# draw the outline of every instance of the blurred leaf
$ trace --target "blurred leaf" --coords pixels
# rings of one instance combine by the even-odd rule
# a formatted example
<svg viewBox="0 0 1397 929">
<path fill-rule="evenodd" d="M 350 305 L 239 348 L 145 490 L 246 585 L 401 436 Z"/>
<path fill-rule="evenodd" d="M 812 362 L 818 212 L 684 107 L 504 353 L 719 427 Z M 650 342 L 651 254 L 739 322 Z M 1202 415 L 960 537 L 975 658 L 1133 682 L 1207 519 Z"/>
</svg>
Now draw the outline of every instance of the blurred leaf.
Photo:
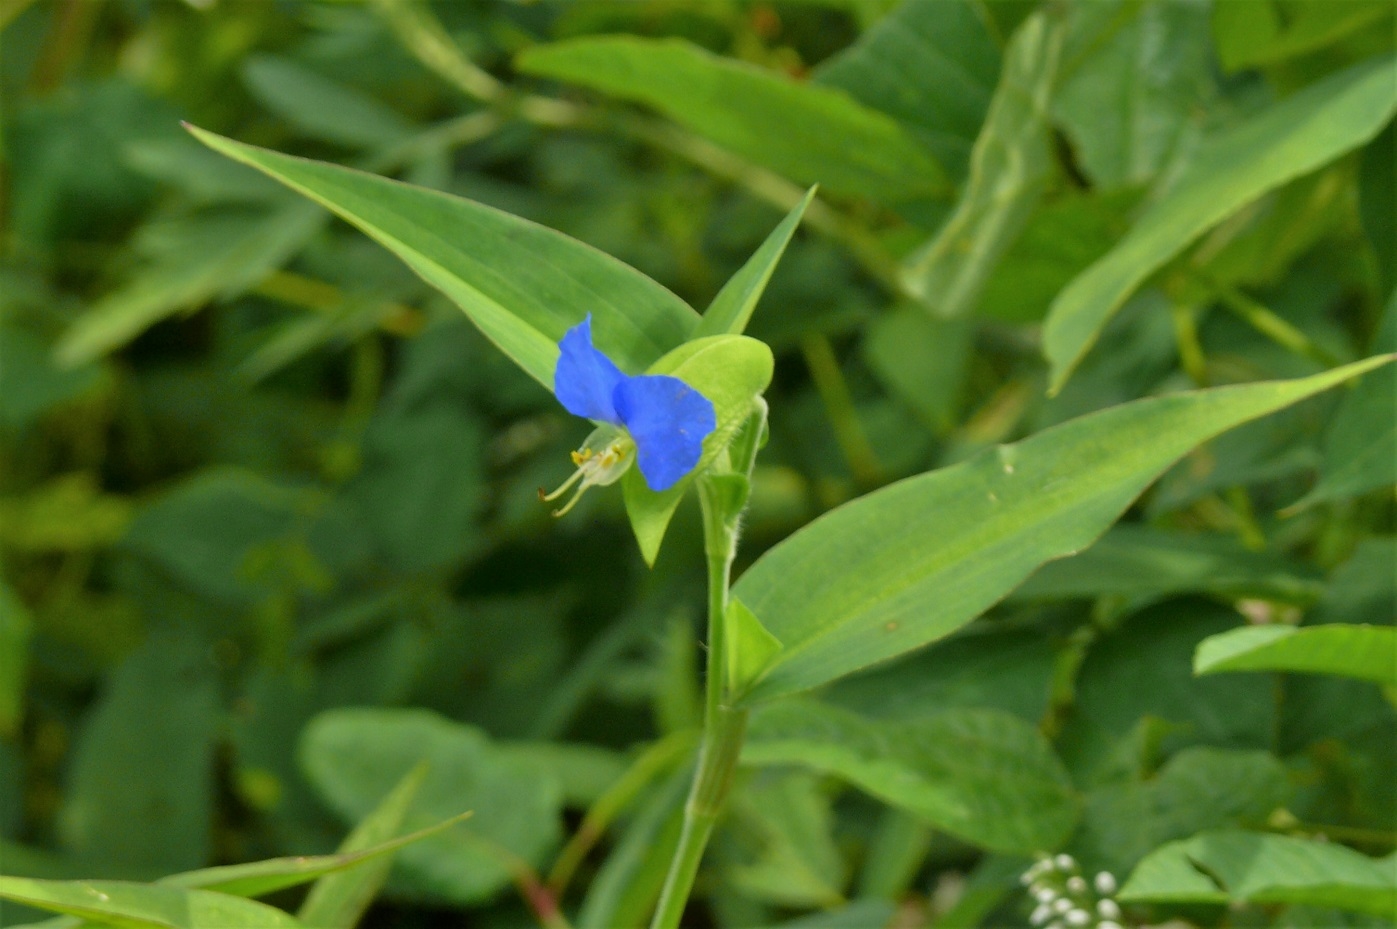
<svg viewBox="0 0 1397 929">
<path fill-rule="evenodd" d="M 1244 823 L 1262 823 L 1271 812 L 1286 803 L 1291 791 L 1285 767 L 1275 758 L 1263 752 L 1232 751 L 1209 748 L 1187 748 L 1170 759 L 1155 776 L 1142 782 L 1102 786 L 1088 793 L 1081 831 L 1070 847 L 1088 870 L 1103 869 L 1122 874 L 1164 842 L 1192 835 L 1200 830 Z"/>
<path fill-rule="evenodd" d="M 97 300 L 63 335 L 54 351 L 59 362 L 68 366 L 81 365 L 121 348 L 155 324 L 180 311 L 196 309 L 212 300 L 241 293 L 286 261 L 324 224 L 324 213 L 307 204 L 295 203 L 269 211 L 203 213 L 183 218 L 155 222 L 146 233 L 158 241 L 147 248 L 156 252 L 127 282 Z"/>
<path fill-rule="evenodd" d="M 1190 592 L 1205 592 L 1228 598 L 1250 597 L 1305 603 L 1317 599 L 1324 587 L 1319 572 L 1304 563 L 1272 553 L 1251 551 L 1233 536 L 1176 532 L 1134 524 L 1116 526 L 1087 550 L 1044 566 L 1012 594 L 1012 599 L 1049 599 L 1108 596 L 1151 598 Z"/>
<path fill-rule="evenodd" d="M 812 187 L 801 202 L 797 204 L 768 236 L 738 272 L 727 281 L 704 313 L 691 338 L 728 334 L 742 334 L 773 273 L 803 216 L 815 195 L 816 188 Z"/>
<path fill-rule="evenodd" d="M 693 340 L 664 356 L 647 373 L 677 376 L 710 400 L 714 405 L 717 422 L 715 430 L 704 440 L 702 457 L 692 472 L 666 491 L 652 492 L 637 468 L 631 468 L 622 479 L 624 500 L 633 531 L 647 564 L 653 564 L 674 511 L 690 485 L 724 451 L 751 414 L 754 400 L 767 388 L 773 373 L 774 359 L 770 349 L 763 343 L 745 336 L 725 335 Z"/>
<path fill-rule="evenodd" d="M 1212 25 L 1218 56 L 1224 68 L 1230 71 L 1271 64 L 1317 50 L 1361 29 L 1381 31 L 1381 21 L 1392 14 L 1392 5 L 1384 0 L 1347 0 L 1341 3 L 1318 0 L 1221 0 L 1213 6 Z"/>
<path fill-rule="evenodd" d="M 1285 836 L 1226 830 L 1206 833 L 1159 848 L 1140 864 L 1117 896 L 1123 902 L 1218 902 L 1228 900 L 1261 904 L 1301 904 L 1336 908 L 1389 918 L 1397 906 L 1397 856 L 1374 860 L 1337 844 Z"/>
<path fill-rule="evenodd" d="M 1054 168 L 1049 125 L 1051 97 L 1055 89 L 1064 27 L 1045 13 L 1035 15 L 1020 25 L 1006 51 L 1004 67 L 986 118 L 972 151 L 969 177 L 954 212 L 927 247 L 911 257 L 902 272 L 906 289 L 933 313 L 946 319 L 971 313 L 1002 255 L 1019 235 L 1051 179 Z"/>
<path fill-rule="evenodd" d="M 559 339 L 589 312 L 596 317 L 597 345 L 623 368 L 640 371 L 684 340 L 697 321 L 694 312 L 675 295 L 628 266 L 558 232 L 471 201 L 329 164 L 306 160 L 246 145 L 190 126 L 190 131 L 211 148 L 256 168 L 328 208 L 382 244 L 461 307 L 479 328 L 535 380 L 551 389 Z"/>
<path fill-rule="evenodd" d="M 947 320 L 930 317 L 920 307 L 901 307 L 877 317 L 867 329 L 863 352 L 872 370 L 894 395 L 915 410 L 924 421 L 939 432 L 948 431 L 955 425 L 967 369 L 973 350 L 974 326 L 966 319 Z"/>
<path fill-rule="evenodd" d="M 982 10 L 968 0 L 945 0 L 933 3 L 905 0 L 849 47 L 819 65 L 812 76 L 815 83 L 845 90 L 862 104 L 891 115 L 922 140 L 954 177 L 962 176 L 970 156 L 971 146 L 985 118 L 1000 71 L 1000 52 Z"/>
<path fill-rule="evenodd" d="M 1077 63 L 1054 101 L 1054 113 L 1075 148 L 1080 165 L 1095 188 L 1115 188 L 1146 183 L 1196 141 L 1198 115 L 1213 87 L 1210 79 L 1209 4 L 1198 0 L 1172 0 L 1139 4 L 1137 14 Z"/>
<path fill-rule="evenodd" d="M 1052 367 L 1051 389 L 1058 392 L 1105 324 L 1141 283 L 1207 230 L 1269 190 L 1317 168 L 1371 139 L 1397 110 L 1397 83 L 1393 58 L 1387 57 L 1357 65 L 1331 76 L 1270 107 L 1249 120 L 1205 141 L 1180 177 L 1152 205 L 1118 246 L 1076 278 L 1053 302 L 1043 333 L 1044 352 Z"/>
<path fill-rule="evenodd" d="M 1397 216 L 1390 207 L 1397 199 L 1397 172 L 1391 171 L 1391 165 L 1397 161 L 1397 123 L 1389 123 L 1373 142 L 1364 148 L 1361 155 L 1359 178 L 1359 208 L 1361 223 L 1375 256 L 1379 293 L 1393 293 L 1397 286 L 1397 270 L 1391 262 L 1384 261 L 1381 256 L 1397 254 Z"/>
<path fill-rule="evenodd" d="M 396 110 L 356 90 L 334 81 L 290 58 L 268 54 L 258 54 L 247 58 L 242 67 L 243 81 L 257 101 L 309 138 L 357 148 L 381 148 L 406 137 L 413 128 Z"/>
<path fill-rule="evenodd" d="M 52 881 L 0 876 L 0 897 L 47 910 L 83 918 L 98 926 L 111 926 L 123 929 L 295 929 L 303 924 L 285 912 L 257 902 L 210 891 L 111 881 Z"/>
<path fill-rule="evenodd" d="M 744 699 L 750 703 L 813 687 L 948 635 L 1006 595 L 1039 565 L 1090 545 L 1152 480 L 1193 446 L 1243 422 L 1283 408 L 1386 362 L 1373 359 L 1306 379 L 1246 385 L 1138 401 L 1077 419 L 1015 444 L 985 451 L 971 460 L 894 484 L 828 513 L 764 554 L 739 580 L 733 591 L 786 647 Z"/>
<path fill-rule="evenodd" d="M 1234 671 L 1283 671 L 1296 673 L 1331 674 L 1397 686 L 1397 628 L 1360 625 L 1330 624 L 1299 629 L 1282 625 L 1243 627 L 1205 639 L 1199 644 L 1194 663 L 1195 673 L 1200 675 Z"/>
<path fill-rule="evenodd" d="M 121 538 L 131 520 L 133 506 L 129 498 L 101 492 L 94 475 L 86 471 L 56 476 L 20 497 L 0 498 L 0 535 L 6 548 L 27 552 L 77 552 L 106 547 Z"/>
<path fill-rule="evenodd" d="M 1389 369 L 1371 374 L 1359 381 L 1346 394 L 1326 430 L 1323 440 L 1319 482 L 1303 499 L 1292 505 L 1292 510 L 1318 502 L 1348 498 L 1397 484 L 1397 372 Z M 1371 352 L 1397 352 L 1397 294 L 1396 290 L 1388 301 L 1378 332 L 1372 341 Z"/>
<path fill-rule="evenodd" d="M 27 328 L 0 321 L 0 425 L 19 432 L 52 409 L 92 391 L 102 383 L 102 372 L 96 365 L 65 369 L 53 364 L 50 347 Z M 0 286 L 8 286 L 1 278 Z"/>
<path fill-rule="evenodd" d="M 29 642 L 33 624 L 26 606 L 0 576 L 0 754 L 6 751 L 3 741 L 12 739 L 17 732 L 22 712 L 29 659 Z M 0 834 L 10 834 L 5 824 L 8 819 L 6 805 L 0 808 Z M 0 756 L 0 767 L 5 759 Z"/>
<path fill-rule="evenodd" d="M 482 731 L 420 710 L 339 709 L 321 714 L 308 726 L 302 739 L 300 755 L 306 774 L 332 807 L 348 818 L 362 819 L 411 768 L 424 761 L 429 765 L 428 775 L 404 820 L 404 828 L 416 828 L 473 810 L 470 821 L 405 848 L 398 857 L 417 890 L 460 904 L 487 900 L 508 885 L 515 872 L 515 860 L 537 864 L 559 837 L 560 788 L 552 778 L 490 743 Z"/>
<path fill-rule="evenodd" d="M 876 721 L 806 698 L 794 698 L 765 706 L 752 717 L 741 761 L 749 765 L 802 765 L 841 777 L 883 801 L 906 810 L 961 839 L 992 850 L 1022 852 L 1058 846 L 1076 823 L 1080 803 L 1061 765 L 1046 740 L 1034 727 L 1004 712 L 982 709 L 957 709 L 907 722 Z"/>
<path fill-rule="evenodd" d="M 112 673 L 96 707 L 88 714 L 76 740 L 69 785 L 60 819 L 65 845 L 83 858 L 119 862 L 124 866 L 171 872 L 204 865 L 212 852 L 214 752 L 220 713 L 218 686 L 203 639 L 199 634 L 163 632 L 155 634 Z"/>
<path fill-rule="evenodd" d="M 796 81 L 733 59 L 717 56 L 678 39 L 656 40 L 630 36 L 600 36 L 531 47 L 516 58 L 516 67 L 525 73 L 566 81 L 656 108 L 670 118 L 738 154 L 804 184 L 819 183 L 834 192 L 896 203 L 945 192 L 947 178 L 940 164 L 891 117 L 860 104 L 842 90 Z"/>
<path fill-rule="evenodd" d="M 743 893 L 764 902 L 783 907 L 826 907 L 842 903 L 846 868 L 832 835 L 833 818 L 829 796 L 814 776 L 803 772 L 793 772 L 769 779 L 761 779 L 748 784 L 734 799 L 732 815 L 741 817 L 741 828 L 757 831 L 760 850 L 754 860 L 728 867 L 725 876 Z"/>
</svg>

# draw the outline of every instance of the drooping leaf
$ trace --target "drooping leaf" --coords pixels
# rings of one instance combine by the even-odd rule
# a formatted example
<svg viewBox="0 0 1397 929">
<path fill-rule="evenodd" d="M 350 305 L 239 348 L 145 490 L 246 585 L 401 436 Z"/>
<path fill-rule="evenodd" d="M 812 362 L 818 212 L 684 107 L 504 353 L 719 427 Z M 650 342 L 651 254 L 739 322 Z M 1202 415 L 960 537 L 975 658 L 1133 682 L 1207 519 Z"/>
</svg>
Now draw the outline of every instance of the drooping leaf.
<svg viewBox="0 0 1397 929">
<path fill-rule="evenodd" d="M 815 195 L 817 188 L 812 187 L 805 196 L 774 229 L 738 272 L 732 276 L 714 298 L 693 333 L 694 338 L 706 336 L 743 333 L 751 316 L 800 221 Z"/>
<path fill-rule="evenodd" d="M 1328 624 L 1301 628 L 1283 625 L 1243 627 L 1205 639 L 1199 644 L 1194 663 L 1195 673 L 1202 675 L 1234 671 L 1278 671 L 1335 675 L 1397 686 L 1397 628 L 1386 626 Z"/>
<path fill-rule="evenodd" d="M 1102 328 L 1136 288 L 1210 228 L 1266 192 L 1319 167 L 1371 139 L 1397 110 L 1397 59 L 1386 57 L 1356 65 L 1310 86 L 1218 136 L 1205 141 L 1182 174 L 1140 218 L 1123 241 L 1069 284 L 1052 304 L 1043 333 L 1044 352 L 1051 365 L 1051 390 L 1057 392 L 1099 335 Z"/>
<path fill-rule="evenodd" d="M 91 924 L 129 929 L 298 929 L 303 923 L 283 911 L 261 903 L 211 891 L 113 881 L 54 881 L 0 876 L 0 898 L 55 912 L 83 918 Z"/>
<path fill-rule="evenodd" d="M 785 647 L 745 699 L 750 703 L 807 689 L 946 636 L 1001 599 L 1042 563 L 1073 553 L 1093 542 L 1158 475 L 1194 446 L 1234 426 L 1285 407 L 1389 361 L 1377 357 L 1305 379 L 1237 386 L 1137 401 L 1076 419 L 1013 445 L 991 449 L 966 462 L 896 483 L 830 512 L 767 552 L 738 581 L 733 591 Z"/>
<path fill-rule="evenodd" d="M 1080 801 L 1046 739 L 1031 725 L 999 710 L 959 709 L 911 721 L 876 721 L 806 698 L 795 698 L 766 705 L 753 715 L 741 760 L 747 765 L 802 765 L 841 777 L 861 789 L 960 838 L 991 850 L 1026 853 L 1059 845 L 1076 824 Z"/>
<path fill-rule="evenodd" d="M 1063 36 L 1063 25 L 1044 14 L 1036 14 L 1018 28 L 1006 53 L 1005 64 L 986 119 L 972 151 L 969 178 L 953 214 L 930 243 L 910 260 L 902 273 L 907 290 L 939 317 L 957 317 L 971 312 L 998 261 L 1020 233 L 1050 180 L 1053 166 L 1049 120 L 1050 99 L 1055 86 Z"/>
<path fill-rule="evenodd" d="M 591 312 L 596 320 L 599 347 L 625 369 L 642 370 L 685 339 L 698 319 L 691 308 L 667 289 L 621 262 L 563 234 L 472 201 L 326 163 L 312 161 L 254 147 L 189 126 L 189 131 L 210 147 L 263 172 L 336 213 L 393 252 L 425 280 L 450 297 L 486 335 L 534 379 L 551 389 L 558 342 L 566 331 Z"/>
<path fill-rule="evenodd" d="M 1226 830 L 1206 833 L 1163 846 L 1144 859 L 1117 895 L 1122 902 L 1220 902 L 1312 905 L 1388 917 L 1397 909 L 1397 856 L 1375 860 L 1338 844 L 1279 835 Z"/>
<path fill-rule="evenodd" d="M 575 83 L 627 100 L 644 103 L 712 141 L 803 184 L 819 183 L 836 192 L 896 203 L 945 191 L 945 172 L 929 152 L 887 114 L 867 108 L 839 89 L 790 80 L 773 72 L 709 53 L 680 39 L 655 40 L 631 36 L 602 36 L 575 39 L 529 48 L 514 63 L 523 72 Z"/>
<path fill-rule="evenodd" d="M 1000 52 L 983 11 L 969 0 L 942 0 L 938 2 L 904 1 L 867 31 L 854 44 L 819 65 L 813 76 L 815 83 L 844 89 L 861 103 L 891 115 L 921 138 L 953 176 L 960 178 L 969 159 L 971 147 L 988 110 L 1000 70 Z"/>
</svg>

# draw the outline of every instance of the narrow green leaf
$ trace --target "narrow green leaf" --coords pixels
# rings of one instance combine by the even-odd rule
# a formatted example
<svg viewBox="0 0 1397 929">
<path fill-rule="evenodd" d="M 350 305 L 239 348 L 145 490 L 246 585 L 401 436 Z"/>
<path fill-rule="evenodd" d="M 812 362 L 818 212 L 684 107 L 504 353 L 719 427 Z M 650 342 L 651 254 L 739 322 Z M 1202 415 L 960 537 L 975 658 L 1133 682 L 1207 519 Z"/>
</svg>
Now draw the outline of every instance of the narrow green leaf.
<svg viewBox="0 0 1397 929">
<path fill-rule="evenodd" d="M 37 908 L 82 918 L 97 924 L 125 929 L 295 929 L 304 925 L 289 914 L 261 903 L 211 891 L 113 881 L 52 881 L 0 876 L 0 897 Z"/>
<path fill-rule="evenodd" d="M 1392 17 L 1393 7 L 1389 0 L 1347 0 L 1337 3 L 1326 0 L 1292 3 L 1275 0 L 1231 0 L 1213 6 L 1213 30 L 1219 60 L 1228 72 L 1271 64 L 1314 51 L 1363 28 L 1378 35 L 1384 28 L 1383 19 Z"/>
<path fill-rule="evenodd" d="M 1016 32 L 1007 51 L 1003 71 L 990 108 L 971 155 L 969 179 L 953 214 L 934 239 L 904 268 L 903 277 L 908 291 L 938 316 L 955 317 L 971 312 L 1001 256 L 1013 243 L 1038 204 L 1054 170 L 1049 121 L 1049 108 L 1057 73 L 1063 37 L 1063 25 L 1041 13 L 1027 19 Z"/>
<path fill-rule="evenodd" d="M 729 602 L 725 615 L 727 629 L 725 641 L 728 652 L 726 656 L 728 685 L 735 691 L 740 692 L 765 669 L 782 647 L 780 641 L 773 636 L 741 601 L 734 598 Z"/>
<path fill-rule="evenodd" d="M 860 102 L 894 117 L 921 139 L 954 176 L 962 177 L 975 138 L 985 118 L 1000 70 L 1000 51 L 982 9 L 972 0 L 905 0 L 868 30 L 852 45 L 821 64 L 812 75 L 815 83 L 844 89 Z"/>
<path fill-rule="evenodd" d="M 965 462 L 894 484 L 829 512 L 764 554 L 738 581 L 733 591 L 786 646 L 745 699 L 750 703 L 811 688 L 939 639 L 973 619 L 1008 593 L 1042 563 L 1077 552 L 1096 540 L 1152 481 L 1191 448 L 1236 425 L 1283 408 L 1394 359 L 1385 355 L 1303 379 L 1235 386 L 1136 401 L 1073 420 L 1012 445 L 990 449 Z"/>
<path fill-rule="evenodd" d="M 360 821 L 338 848 L 342 857 L 366 859 L 372 849 L 382 855 L 374 860 L 323 876 L 313 886 L 296 914 L 307 925 L 329 929 L 352 929 L 386 880 L 392 863 L 391 851 L 417 838 L 423 838 L 458 821 L 448 819 L 438 826 L 395 841 L 388 841 L 400 832 L 403 821 L 429 771 L 424 762 L 411 770 L 366 818 Z"/>
<path fill-rule="evenodd" d="M 242 81 L 259 103 L 309 138 L 357 148 L 377 148 L 405 138 L 413 127 L 393 108 L 357 90 L 339 83 L 291 58 L 269 54 L 254 54 L 241 67 Z"/>
<path fill-rule="evenodd" d="M 1120 902 L 1218 902 L 1303 905 L 1335 908 L 1389 918 L 1397 908 L 1397 857 L 1374 860 L 1341 845 L 1280 835 L 1225 830 L 1205 833 L 1163 846 L 1142 861 L 1117 895 Z"/>
<path fill-rule="evenodd" d="M 335 165 L 298 158 L 240 143 L 191 126 L 189 131 L 211 148 L 261 171 L 339 215 L 393 252 L 419 275 L 458 304 L 485 334 L 536 381 L 551 389 L 559 339 L 590 312 L 596 320 L 599 347 L 623 368 L 640 371 L 683 341 L 698 321 L 694 311 L 670 291 L 627 265 L 561 233 L 475 202 Z"/>
<path fill-rule="evenodd" d="M 1030 724 L 999 710 L 959 709 L 912 721 L 876 721 L 804 697 L 772 703 L 753 714 L 741 761 L 749 765 L 803 765 L 841 777 L 865 791 L 960 838 L 992 850 L 1026 853 L 1059 845 L 1076 824 L 1080 804 L 1065 771 L 1043 736 Z"/>
<path fill-rule="evenodd" d="M 1397 104 L 1397 58 L 1383 57 L 1341 71 L 1272 106 L 1245 123 L 1204 144 L 1177 181 L 1141 217 L 1123 241 L 1069 284 L 1052 304 L 1043 333 L 1044 352 L 1051 365 L 1051 392 L 1058 392 L 1105 325 L 1136 288 L 1210 228 L 1265 193 L 1323 165 L 1371 139 L 1392 116 Z"/>
<path fill-rule="evenodd" d="M 1337 675 L 1397 686 L 1397 628 L 1386 626 L 1328 624 L 1301 628 L 1279 625 L 1244 627 L 1207 638 L 1199 644 L 1194 661 L 1194 672 L 1199 675 L 1233 671 L 1278 671 Z"/>
<path fill-rule="evenodd" d="M 515 59 L 518 70 L 566 81 L 653 107 L 675 121 L 742 156 L 804 184 L 819 183 L 836 192 L 899 203 L 945 191 L 945 173 L 935 159 L 890 116 L 863 106 L 841 90 L 793 80 L 746 63 L 714 55 L 679 39 L 656 40 L 629 36 L 584 37 L 528 49 Z"/>
<path fill-rule="evenodd" d="M 739 271 L 730 278 L 712 301 L 693 333 L 693 337 L 728 334 L 740 334 L 744 332 L 754 310 L 801 219 L 815 195 L 817 188 L 812 186 L 800 203 L 796 205 L 768 236 Z"/>
<path fill-rule="evenodd" d="M 754 399 L 765 390 L 772 377 L 774 362 L 770 349 L 762 342 L 737 334 L 694 339 L 660 359 L 648 372 L 676 376 L 700 392 L 714 404 L 717 423 L 715 431 L 705 440 L 701 459 L 694 471 L 665 492 L 651 491 L 637 468 L 631 468 L 622 480 L 624 500 L 633 530 L 647 564 L 653 564 L 674 511 L 696 475 L 703 472 L 727 447 L 737 432 L 748 420 Z"/>
</svg>

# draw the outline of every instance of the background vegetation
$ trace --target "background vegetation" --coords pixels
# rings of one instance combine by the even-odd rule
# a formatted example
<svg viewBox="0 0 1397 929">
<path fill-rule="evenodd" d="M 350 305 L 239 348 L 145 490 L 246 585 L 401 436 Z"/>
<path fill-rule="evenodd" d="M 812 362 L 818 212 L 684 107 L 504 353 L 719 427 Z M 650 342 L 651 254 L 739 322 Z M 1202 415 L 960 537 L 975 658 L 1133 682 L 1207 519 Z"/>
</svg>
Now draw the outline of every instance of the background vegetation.
<svg viewBox="0 0 1397 929">
<path fill-rule="evenodd" d="M 420 827 L 472 808 L 474 819 L 407 848 L 363 926 L 534 926 L 555 902 L 580 926 L 641 923 L 663 876 L 700 706 L 703 576 L 697 508 L 684 504 L 652 570 L 640 558 L 617 493 L 595 492 L 556 522 L 534 489 L 560 483 L 586 430 L 398 259 L 322 209 L 194 141 L 179 124 L 456 193 L 565 232 L 638 268 L 702 308 L 814 183 L 822 184 L 748 328 L 777 354 L 769 443 L 756 470 L 738 570 L 817 515 L 870 490 L 1112 405 L 1187 388 L 1303 376 L 1397 347 L 1393 23 L 1390 0 L 1094 1 L 967 0 L 316 2 L 309 0 L 4 0 L 0 5 L 4 193 L 0 328 L 0 874 L 144 880 L 216 864 L 331 851 L 423 753 L 434 765 L 404 822 Z M 755 726 L 745 769 L 702 872 L 692 925 L 1025 925 L 1033 906 L 1016 881 L 1036 852 L 1064 852 L 1123 881 L 1149 853 L 1175 884 L 1140 879 L 1124 920 L 1221 925 L 1391 925 L 1397 790 L 1391 639 L 1373 639 L 1367 680 L 1269 671 L 1194 676 L 1198 643 L 1245 624 L 1393 624 L 1395 386 L 1390 369 L 1229 433 L 1186 457 L 1092 549 L 1049 565 L 982 618 L 935 646 L 837 682 Z M 1257 885 L 1227 867 L 1265 856 L 1236 836 L 1293 839 L 1305 847 Z M 957 827 L 928 800 L 941 788 L 979 804 L 977 825 Z M 41 918 L 18 903 L 0 903 L 0 926 Z M 789 732 L 808 723 L 825 736 L 792 748 Z M 1355 854 L 1309 858 L 1316 837 Z M 1335 867 L 1299 890 L 1285 877 Z"/>
</svg>

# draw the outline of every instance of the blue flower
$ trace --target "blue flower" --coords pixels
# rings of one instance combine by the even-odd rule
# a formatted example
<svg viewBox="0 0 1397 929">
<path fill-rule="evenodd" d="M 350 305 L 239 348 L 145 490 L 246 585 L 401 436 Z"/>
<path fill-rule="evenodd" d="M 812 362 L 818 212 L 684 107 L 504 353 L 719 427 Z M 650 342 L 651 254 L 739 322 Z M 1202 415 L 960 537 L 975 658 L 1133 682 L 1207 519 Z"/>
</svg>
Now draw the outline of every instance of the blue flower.
<svg viewBox="0 0 1397 929">
<path fill-rule="evenodd" d="M 635 461 L 648 487 L 657 492 L 669 489 L 699 464 L 704 440 L 716 429 L 716 414 L 711 401 L 679 378 L 665 375 L 627 375 L 592 344 L 590 315 L 563 336 L 554 376 L 554 391 L 559 401 L 570 412 L 602 424 L 572 456 L 578 471 L 552 494 L 541 495 L 544 500 L 554 500 L 580 480 L 581 485 L 571 500 L 554 514 L 560 516 L 570 510 L 589 486 L 614 484 Z"/>
</svg>

